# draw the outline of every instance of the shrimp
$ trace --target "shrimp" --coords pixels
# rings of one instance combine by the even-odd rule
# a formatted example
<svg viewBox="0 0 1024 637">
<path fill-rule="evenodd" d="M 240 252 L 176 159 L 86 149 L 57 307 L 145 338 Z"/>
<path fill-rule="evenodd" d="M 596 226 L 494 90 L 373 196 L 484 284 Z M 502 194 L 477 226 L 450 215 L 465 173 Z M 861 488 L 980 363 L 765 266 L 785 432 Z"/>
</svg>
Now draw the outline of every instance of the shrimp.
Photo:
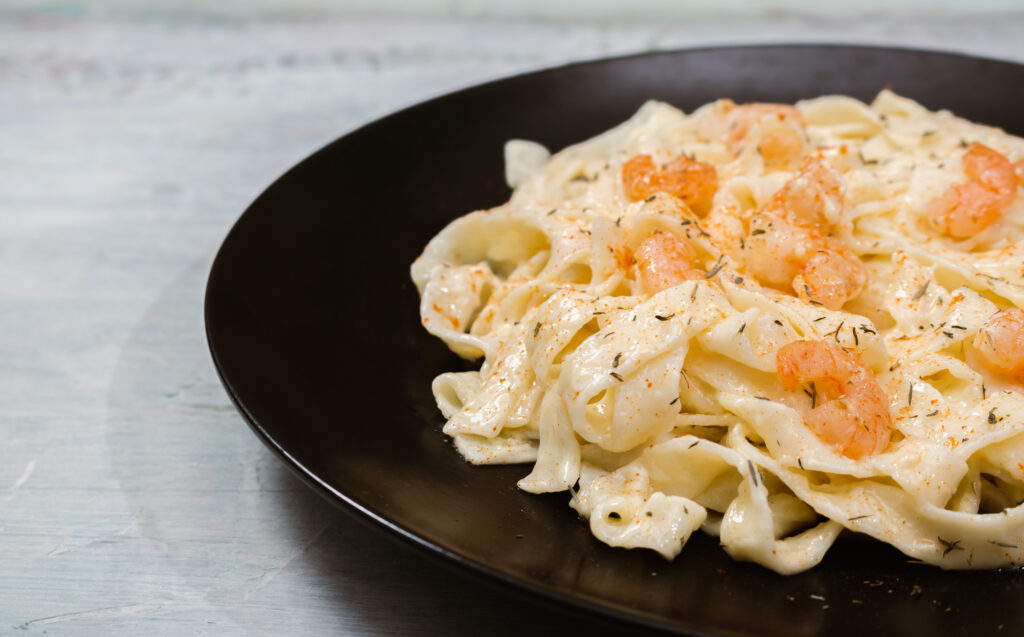
<svg viewBox="0 0 1024 637">
<path fill-rule="evenodd" d="M 792 129 L 769 132 L 762 136 L 757 146 L 758 151 L 765 161 L 770 163 L 801 157 L 804 151 L 804 140 Z"/>
<path fill-rule="evenodd" d="M 935 230 L 956 238 L 965 238 L 977 234 L 1001 218 L 1016 196 L 1018 184 L 1018 176 L 1012 163 L 1000 153 L 978 143 L 971 143 L 962 159 L 967 182 L 951 186 L 926 206 L 925 213 L 927 219 Z"/>
<path fill-rule="evenodd" d="M 770 209 L 755 212 L 749 219 L 747 232 L 742 249 L 742 259 L 747 269 L 762 282 L 774 286 L 783 287 L 791 283 L 799 273 L 804 262 L 812 256 L 817 237 L 812 235 L 805 229 L 795 224 L 788 218 Z"/>
<path fill-rule="evenodd" d="M 844 303 L 858 295 L 867 286 L 867 271 L 862 262 L 839 240 L 829 237 L 821 238 L 821 246 L 813 256 L 804 263 L 799 274 L 792 281 L 792 286 L 798 297 L 813 304 L 817 303 L 834 310 L 841 308 Z"/>
<path fill-rule="evenodd" d="M 865 266 L 842 241 L 829 236 L 824 232 L 839 220 L 842 209 L 843 184 L 836 173 L 822 159 L 809 159 L 799 172 L 780 189 L 766 206 L 751 216 L 743 249 L 745 266 L 760 280 L 775 286 L 791 285 L 797 296 L 809 302 L 836 309 L 860 294 L 867 285 L 867 274 Z"/>
<path fill-rule="evenodd" d="M 975 336 L 973 344 L 982 365 L 990 370 L 1013 378 L 1019 382 L 1024 382 L 1024 311 L 1014 308 L 997 313 Z"/>
<path fill-rule="evenodd" d="M 839 220 L 843 198 L 843 185 L 835 171 L 824 160 L 812 158 L 807 160 L 796 175 L 784 184 L 782 188 L 774 195 L 769 207 L 774 212 L 781 215 L 788 214 L 801 226 L 813 228 L 833 225 Z"/>
<path fill-rule="evenodd" d="M 698 256 L 690 245 L 675 235 L 656 231 L 644 239 L 637 248 L 635 256 L 644 290 L 651 295 L 689 280 L 705 278 L 703 273 L 693 267 Z"/>
<path fill-rule="evenodd" d="M 804 123 L 801 113 L 795 106 L 787 104 L 764 102 L 754 102 L 732 107 L 727 113 L 726 120 L 728 125 L 729 135 L 728 140 L 742 140 L 754 125 L 758 123 L 767 115 L 776 115 L 780 120 L 788 118 L 798 122 L 802 127 Z"/>
<path fill-rule="evenodd" d="M 798 391 L 803 383 L 811 383 L 812 408 L 805 419 L 811 430 L 824 442 L 830 445 L 843 455 L 853 459 L 881 452 L 888 446 L 892 433 L 892 421 L 887 398 L 870 370 L 857 355 L 832 342 L 806 340 L 790 342 L 777 351 L 777 365 L 778 375 L 784 389 L 791 392 Z M 826 401 L 822 403 L 819 395 L 823 389 Z"/>
<path fill-rule="evenodd" d="M 703 207 L 710 203 L 717 190 L 718 184 L 717 172 L 713 165 L 696 161 L 684 156 L 676 158 L 660 169 L 656 167 L 650 155 L 642 154 L 634 157 L 622 165 L 621 171 L 624 190 L 627 197 L 633 201 L 644 199 L 658 192 L 665 192 L 680 198 L 690 207 Z"/>
<path fill-rule="evenodd" d="M 733 153 L 737 152 L 746 141 L 753 127 L 758 124 L 768 115 L 776 115 L 779 121 L 788 120 L 803 128 L 804 122 L 798 109 L 791 105 L 770 103 L 749 103 L 729 109 L 725 118 L 726 131 L 725 138 L 726 144 Z M 805 144 L 797 131 L 789 126 L 781 129 L 768 132 L 759 139 L 758 150 L 766 161 L 777 161 L 802 154 Z"/>
</svg>

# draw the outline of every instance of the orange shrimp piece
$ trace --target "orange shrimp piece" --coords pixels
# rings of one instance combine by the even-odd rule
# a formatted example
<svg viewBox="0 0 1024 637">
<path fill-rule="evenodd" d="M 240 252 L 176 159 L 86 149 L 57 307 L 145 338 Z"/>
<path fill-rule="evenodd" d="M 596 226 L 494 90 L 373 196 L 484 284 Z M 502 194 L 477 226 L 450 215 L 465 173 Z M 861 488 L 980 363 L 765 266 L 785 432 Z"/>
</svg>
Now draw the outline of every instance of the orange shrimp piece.
<svg viewBox="0 0 1024 637">
<path fill-rule="evenodd" d="M 785 130 L 772 132 L 764 135 L 759 142 L 757 147 L 759 152 L 766 162 L 775 162 L 799 157 L 804 151 L 804 141 L 794 130 Z"/>
<path fill-rule="evenodd" d="M 1013 378 L 1020 382 L 1024 382 L 1024 311 L 1014 308 L 997 313 L 976 335 L 973 342 L 981 364 L 990 370 Z"/>
<path fill-rule="evenodd" d="M 783 186 L 774 196 L 769 206 L 775 212 L 792 215 L 794 222 L 808 228 L 817 228 L 830 225 L 842 206 L 842 184 L 834 170 L 823 160 L 812 158 L 807 160 L 796 175 L 788 181 Z"/>
<path fill-rule="evenodd" d="M 825 235 L 825 231 L 838 219 L 842 206 L 842 183 L 836 173 L 821 159 L 809 159 L 801 170 L 776 193 L 771 202 L 750 219 L 743 259 L 748 269 L 760 280 L 775 286 L 791 285 L 797 296 L 809 302 L 836 309 L 860 294 L 867 285 L 867 273 L 863 264 L 842 241 Z"/>
<path fill-rule="evenodd" d="M 686 242 L 672 234 L 658 232 L 650 235 L 642 241 L 635 252 L 635 256 L 644 290 L 650 295 L 682 283 L 687 280 L 703 278 L 703 273 L 693 267 L 696 262 L 697 256 L 693 248 Z"/>
<path fill-rule="evenodd" d="M 633 201 L 644 199 L 658 192 L 664 192 L 678 197 L 691 207 L 700 207 L 710 203 L 717 190 L 718 184 L 717 172 L 713 165 L 696 161 L 681 155 L 660 169 L 656 167 L 651 156 L 644 154 L 633 157 L 622 166 L 622 181 L 626 196 Z"/>
<path fill-rule="evenodd" d="M 731 109 L 726 116 L 727 132 L 725 138 L 727 146 L 734 152 L 740 148 L 754 126 L 760 122 L 766 115 L 775 114 L 780 120 L 789 119 L 804 127 L 804 121 L 798 109 L 791 105 L 771 103 L 749 103 Z M 789 139 L 787 134 L 785 140 L 781 137 L 774 139 L 762 139 L 760 149 L 763 155 L 768 156 L 789 151 L 795 142 L 799 144 L 799 151 L 804 147 L 800 139 Z"/>
<path fill-rule="evenodd" d="M 813 341 L 807 340 L 788 343 L 777 351 L 777 371 L 785 391 L 795 392 L 806 382 L 812 383 L 812 407 L 805 420 L 812 431 L 824 442 L 832 446 L 843 455 L 854 459 L 884 451 L 891 439 L 892 422 L 887 399 L 870 370 L 857 355 L 830 341 Z M 822 390 L 825 395 L 822 403 Z"/>
<path fill-rule="evenodd" d="M 925 214 L 934 229 L 955 238 L 966 238 L 980 232 L 1001 218 L 1016 196 L 1018 184 L 1018 176 L 1012 163 L 1000 153 L 978 143 L 974 143 L 969 146 L 962 159 L 967 182 L 951 186 L 926 207 Z"/>
<path fill-rule="evenodd" d="M 798 297 L 808 302 L 820 304 L 832 310 L 840 309 L 845 302 L 859 295 L 867 285 L 867 272 L 864 265 L 841 241 L 829 237 L 821 238 L 821 246 L 813 256 L 804 263 L 799 274 L 793 278 L 792 286 Z"/>
<path fill-rule="evenodd" d="M 792 223 L 786 218 L 776 214 L 771 209 L 765 209 L 751 217 L 746 235 L 742 257 L 745 267 L 760 281 L 773 286 L 783 287 L 792 282 L 811 252 L 816 237 L 812 237 L 806 230 Z"/>
</svg>

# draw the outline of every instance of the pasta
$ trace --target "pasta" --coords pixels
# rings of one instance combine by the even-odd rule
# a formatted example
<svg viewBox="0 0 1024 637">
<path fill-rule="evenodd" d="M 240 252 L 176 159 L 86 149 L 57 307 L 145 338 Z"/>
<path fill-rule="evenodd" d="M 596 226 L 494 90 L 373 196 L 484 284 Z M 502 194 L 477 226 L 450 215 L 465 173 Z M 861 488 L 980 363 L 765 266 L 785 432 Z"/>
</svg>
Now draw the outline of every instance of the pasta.
<svg viewBox="0 0 1024 637">
<path fill-rule="evenodd" d="M 624 124 L 554 155 L 538 144 L 514 139 L 505 148 L 510 202 L 458 218 L 432 239 L 412 266 L 424 328 L 466 359 L 482 359 L 479 370 L 443 373 L 431 388 L 457 450 L 472 464 L 533 463 L 517 486 L 532 493 L 569 491 L 570 502 L 596 537 L 610 546 L 651 549 L 672 560 L 698 528 L 717 537 L 728 554 L 789 575 L 815 566 L 842 532 L 860 533 L 892 545 L 912 558 L 947 569 L 1008 567 L 1024 563 L 1024 317 L 1024 200 L 1024 140 L 884 91 L 869 105 L 846 96 L 824 96 L 788 106 L 717 101 L 687 114 L 665 103 L 649 102 Z"/>
</svg>

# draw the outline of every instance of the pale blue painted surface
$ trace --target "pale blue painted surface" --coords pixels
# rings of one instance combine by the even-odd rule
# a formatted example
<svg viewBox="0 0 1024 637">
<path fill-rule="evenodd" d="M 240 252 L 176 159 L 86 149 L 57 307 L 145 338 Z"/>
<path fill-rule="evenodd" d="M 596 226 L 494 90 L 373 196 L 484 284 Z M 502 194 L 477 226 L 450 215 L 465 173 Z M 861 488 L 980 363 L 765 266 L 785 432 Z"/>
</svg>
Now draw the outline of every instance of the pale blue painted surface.
<svg viewBox="0 0 1024 637">
<path fill-rule="evenodd" d="M 568 20 L 574 22 L 598 20 L 642 22 L 699 17 L 778 17 L 782 15 L 844 16 L 913 15 L 988 15 L 1020 12 L 1020 0 L 836 0 L 823 2 L 811 0 L 611 0 L 518 0 L 501 2 L 492 0 L 295 0 L 288 2 L 277 0 L 224 0 L 217 2 L 202 0 L 102 0 L 86 3 L 69 0 L 6 0 L 9 9 L 110 17 L 199 16 L 233 19 L 257 17 L 277 18 L 302 16 L 323 18 L 408 17 L 447 18 L 518 18 Z"/>
<path fill-rule="evenodd" d="M 175 17 L 148 18 L 132 3 L 109 4 L 104 11 L 64 2 L 40 13 L 17 1 L 0 7 L 0 434 L 0 634 L 99 635 L 465 634 L 482 630 L 502 636 L 511 630 L 492 610 L 503 596 L 368 532 L 306 491 L 249 433 L 216 380 L 202 333 L 202 297 L 206 273 L 221 239 L 252 197 L 290 165 L 343 132 L 410 103 L 486 79 L 572 60 L 651 49 L 702 44 L 778 41 L 850 41 L 945 48 L 1024 61 L 1024 15 L 829 19 L 768 11 L 788 3 L 757 3 L 764 11 L 756 17 L 706 15 L 686 24 L 641 18 L 626 23 L 578 24 L 563 16 L 556 20 L 452 17 L 435 2 L 438 18 L 426 21 L 399 15 L 358 19 L 330 10 L 316 20 L 274 17 L 275 2 L 259 0 L 258 21 L 229 10 L 218 19 L 179 8 Z M 528 605 L 517 611 L 521 630 L 545 635 L 546 609 Z M 453 614 L 452 598 L 465 600 Z"/>
</svg>

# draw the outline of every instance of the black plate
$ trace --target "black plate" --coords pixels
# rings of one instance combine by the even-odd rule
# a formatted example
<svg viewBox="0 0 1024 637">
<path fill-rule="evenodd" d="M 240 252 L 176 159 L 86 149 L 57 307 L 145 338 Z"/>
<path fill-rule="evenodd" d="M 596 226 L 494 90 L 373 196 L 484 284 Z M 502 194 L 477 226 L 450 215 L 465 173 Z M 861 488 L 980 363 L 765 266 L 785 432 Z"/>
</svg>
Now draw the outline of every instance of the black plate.
<svg viewBox="0 0 1024 637">
<path fill-rule="evenodd" d="M 899 553 L 875 542 L 842 541 L 811 572 L 784 578 L 756 565 L 734 562 L 710 539 L 698 533 L 671 565 L 652 552 L 612 549 L 595 540 L 561 495 L 535 497 L 515 489 L 527 467 L 473 467 L 464 462 L 441 432 L 442 419 L 428 390 L 434 375 L 466 365 L 421 328 L 408 267 L 429 239 L 455 216 L 503 202 L 510 193 L 503 182 L 502 145 L 510 137 L 534 139 L 555 150 L 621 123 L 649 97 L 664 100 L 688 110 L 717 98 L 788 102 L 832 92 L 869 100 L 885 85 L 932 108 L 946 108 L 971 119 L 1024 133 L 1024 65 L 941 53 L 843 46 L 758 46 L 668 52 L 578 64 L 501 80 L 435 99 L 374 122 L 331 143 L 286 173 L 252 204 L 229 233 L 211 270 L 206 297 L 206 327 L 213 358 L 229 394 L 257 434 L 310 484 L 330 499 L 459 564 L 555 600 L 658 627 L 694 633 L 791 635 L 897 633 L 944 635 L 1024 632 L 1022 572 L 949 572 L 910 563 Z"/>
</svg>

